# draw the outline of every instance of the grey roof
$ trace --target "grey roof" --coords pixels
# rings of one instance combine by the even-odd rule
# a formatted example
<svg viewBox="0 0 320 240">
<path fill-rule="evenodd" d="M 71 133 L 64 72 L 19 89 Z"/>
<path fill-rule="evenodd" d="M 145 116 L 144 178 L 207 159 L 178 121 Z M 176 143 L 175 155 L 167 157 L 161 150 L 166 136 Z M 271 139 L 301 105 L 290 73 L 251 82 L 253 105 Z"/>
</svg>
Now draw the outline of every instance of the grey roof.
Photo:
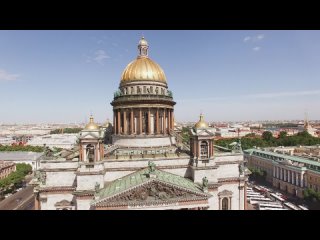
<svg viewBox="0 0 320 240">
<path fill-rule="evenodd" d="M 267 154 L 275 157 L 287 159 L 292 161 L 306 164 L 313 165 L 319 167 L 320 167 L 320 163 L 316 161 L 314 161 L 300 157 L 288 155 L 278 153 L 269 151 L 265 151 L 257 149 L 247 149 L 249 150 L 245 150 L 244 152 L 250 155 L 254 153 L 252 152 Z"/>
<path fill-rule="evenodd" d="M 0 160 L 9 161 L 18 161 L 31 160 L 35 160 L 40 157 L 40 156 L 44 154 L 41 152 L 34 152 L 16 151 L 10 151 L 6 152 L 0 152 Z"/>
</svg>

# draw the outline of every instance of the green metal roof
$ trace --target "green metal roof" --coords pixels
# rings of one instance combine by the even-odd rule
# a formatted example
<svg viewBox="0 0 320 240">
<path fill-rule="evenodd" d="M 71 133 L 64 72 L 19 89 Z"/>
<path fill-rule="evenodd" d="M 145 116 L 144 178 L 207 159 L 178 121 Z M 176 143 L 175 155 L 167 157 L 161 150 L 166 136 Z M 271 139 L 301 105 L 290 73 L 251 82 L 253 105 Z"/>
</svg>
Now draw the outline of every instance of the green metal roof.
<svg viewBox="0 0 320 240">
<path fill-rule="evenodd" d="M 245 153 L 252 154 L 254 152 L 266 154 L 277 157 L 286 159 L 297 162 L 311 165 L 315 166 L 320 167 L 320 163 L 316 161 L 314 161 L 299 157 L 295 156 L 288 155 L 276 153 L 275 152 L 259 150 L 260 149 L 249 149 L 244 151 Z"/>
<path fill-rule="evenodd" d="M 204 194 L 204 193 L 199 185 L 190 180 L 177 175 L 155 169 L 155 171 L 151 173 L 156 175 L 156 178 L 149 178 L 148 175 L 150 169 L 146 168 L 128 175 L 124 177 L 118 179 L 112 182 L 103 189 L 98 193 L 99 199 L 106 198 L 125 191 L 131 188 L 153 180 L 161 181 L 190 191 Z"/>
</svg>

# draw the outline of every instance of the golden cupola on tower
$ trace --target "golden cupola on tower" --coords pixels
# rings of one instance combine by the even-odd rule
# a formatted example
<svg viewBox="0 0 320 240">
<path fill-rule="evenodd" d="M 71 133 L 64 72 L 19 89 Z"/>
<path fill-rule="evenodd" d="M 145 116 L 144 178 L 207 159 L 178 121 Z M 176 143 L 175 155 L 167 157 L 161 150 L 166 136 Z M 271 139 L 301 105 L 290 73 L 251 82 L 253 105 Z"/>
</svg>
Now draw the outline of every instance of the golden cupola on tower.
<svg viewBox="0 0 320 240">
<path fill-rule="evenodd" d="M 142 37 L 138 45 L 139 54 L 137 58 L 133 61 L 127 65 L 127 66 L 123 72 L 121 78 L 121 85 L 125 84 L 126 82 L 133 81 L 150 81 L 161 82 L 166 84 L 167 83 L 165 74 L 161 67 L 155 62 L 149 58 L 148 54 L 148 50 L 149 46 L 147 41 Z"/>
<path fill-rule="evenodd" d="M 204 121 L 204 117 L 202 113 L 200 116 L 200 120 L 195 124 L 195 128 L 208 128 L 209 127 L 208 123 Z"/>
<path fill-rule="evenodd" d="M 93 116 L 90 116 L 90 122 L 85 126 L 85 130 L 99 130 L 99 126 L 95 123 L 94 124 L 94 120 Z"/>
</svg>

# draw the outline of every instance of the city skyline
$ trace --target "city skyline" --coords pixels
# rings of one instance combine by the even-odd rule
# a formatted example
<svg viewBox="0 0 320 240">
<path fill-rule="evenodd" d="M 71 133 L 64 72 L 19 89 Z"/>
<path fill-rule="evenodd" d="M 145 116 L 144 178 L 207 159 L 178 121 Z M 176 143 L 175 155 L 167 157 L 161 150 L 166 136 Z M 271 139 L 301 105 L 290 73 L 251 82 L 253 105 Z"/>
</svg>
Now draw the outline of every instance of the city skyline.
<svg viewBox="0 0 320 240">
<path fill-rule="evenodd" d="M 150 58 L 159 63 L 166 75 L 169 87 L 177 104 L 175 108 L 176 121 L 197 121 L 200 113 L 204 113 L 205 117 L 208 121 L 279 120 L 302 119 L 307 110 L 310 119 L 320 119 L 320 113 L 316 111 L 320 101 L 320 82 L 316 80 L 320 72 L 316 64 L 320 56 L 319 31 L 255 31 L 251 30 L 243 31 L 126 31 L 0 31 L 0 99 L 3 104 L 0 110 L 1 117 L 0 122 L 7 123 L 34 123 L 79 122 L 87 121 L 91 112 L 94 116 L 97 122 L 103 122 L 108 118 L 112 121 L 112 108 L 110 103 L 119 85 L 121 74 L 128 63 L 137 57 L 137 44 L 142 34 L 148 40 L 150 47 Z"/>
</svg>

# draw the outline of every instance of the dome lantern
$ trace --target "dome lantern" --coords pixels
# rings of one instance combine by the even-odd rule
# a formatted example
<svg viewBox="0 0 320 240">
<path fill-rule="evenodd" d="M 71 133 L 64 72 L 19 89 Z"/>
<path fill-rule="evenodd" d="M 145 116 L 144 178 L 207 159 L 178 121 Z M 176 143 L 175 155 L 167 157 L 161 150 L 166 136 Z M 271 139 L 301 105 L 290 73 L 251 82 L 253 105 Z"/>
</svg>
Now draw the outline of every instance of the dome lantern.
<svg viewBox="0 0 320 240">
<path fill-rule="evenodd" d="M 148 57 L 148 50 L 149 46 L 147 41 L 146 41 L 144 37 L 143 36 L 139 42 L 138 46 L 139 52 L 139 57 Z"/>
</svg>

